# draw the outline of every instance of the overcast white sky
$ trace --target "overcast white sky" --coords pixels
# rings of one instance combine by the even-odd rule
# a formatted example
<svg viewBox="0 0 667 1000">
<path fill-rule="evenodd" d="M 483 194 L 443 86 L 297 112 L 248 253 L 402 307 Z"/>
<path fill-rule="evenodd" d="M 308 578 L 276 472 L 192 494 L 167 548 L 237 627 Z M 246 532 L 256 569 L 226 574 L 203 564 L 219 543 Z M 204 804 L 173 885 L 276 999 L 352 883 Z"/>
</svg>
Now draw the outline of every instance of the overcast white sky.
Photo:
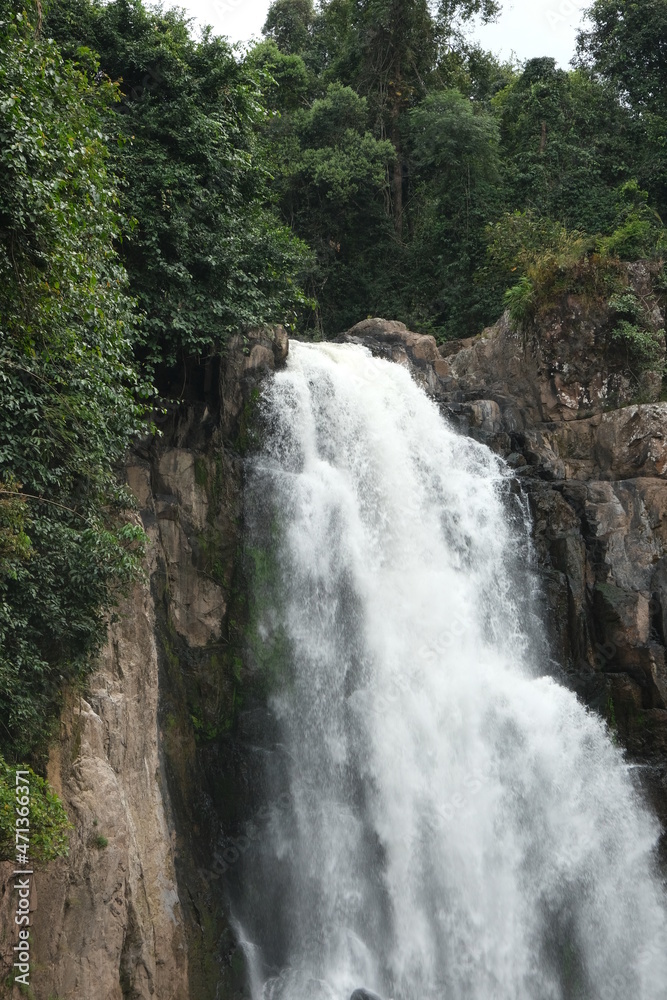
<svg viewBox="0 0 667 1000">
<path fill-rule="evenodd" d="M 574 53 L 576 31 L 581 22 L 583 10 L 590 6 L 591 0 L 502 0 L 503 12 L 497 23 L 478 29 L 475 33 L 485 47 L 507 58 L 513 53 L 521 60 L 537 56 L 553 56 L 565 69 Z M 226 35 L 235 41 L 245 41 L 260 34 L 271 0 L 167 0 L 166 5 L 183 7 L 200 22 L 212 24 L 218 33 Z"/>
</svg>

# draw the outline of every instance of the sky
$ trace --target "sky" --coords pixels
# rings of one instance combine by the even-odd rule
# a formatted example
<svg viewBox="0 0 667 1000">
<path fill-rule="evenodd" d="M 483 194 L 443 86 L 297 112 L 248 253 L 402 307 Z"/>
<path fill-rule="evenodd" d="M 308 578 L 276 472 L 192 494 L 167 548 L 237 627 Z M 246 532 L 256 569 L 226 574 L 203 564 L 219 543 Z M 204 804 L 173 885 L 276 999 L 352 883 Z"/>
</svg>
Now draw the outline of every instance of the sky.
<svg viewBox="0 0 667 1000">
<path fill-rule="evenodd" d="M 477 27 L 474 33 L 484 47 L 505 58 L 513 54 L 520 60 L 538 56 L 553 56 L 564 69 L 574 54 L 576 32 L 582 21 L 582 12 L 591 5 L 591 0 L 504 0 L 502 14 L 495 24 Z M 201 24 L 212 24 L 217 33 L 226 35 L 234 41 L 245 41 L 260 34 L 271 0 L 167 0 L 166 6 L 181 6 Z"/>
</svg>

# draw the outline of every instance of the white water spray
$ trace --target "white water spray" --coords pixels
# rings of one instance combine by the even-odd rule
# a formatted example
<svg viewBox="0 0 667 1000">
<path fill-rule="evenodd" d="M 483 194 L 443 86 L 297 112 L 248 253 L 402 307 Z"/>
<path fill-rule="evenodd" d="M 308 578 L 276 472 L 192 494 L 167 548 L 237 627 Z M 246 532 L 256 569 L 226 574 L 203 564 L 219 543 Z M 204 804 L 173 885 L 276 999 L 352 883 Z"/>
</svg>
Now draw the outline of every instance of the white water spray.
<svg viewBox="0 0 667 1000">
<path fill-rule="evenodd" d="M 374 358 L 359 346 L 292 344 L 287 370 L 276 375 L 265 392 L 267 439 L 249 480 L 250 544 L 264 555 L 256 631 L 274 677 L 270 704 L 278 723 L 283 765 L 267 769 L 268 781 L 290 806 L 275 810 L 248 865 L 237 910 L 264 968 L 255 974 L 254 1000 L 345 1000 L 360 985 L 400 1000 L 655 1000 L 667 997 L 666 918 L 663 888 L 653 865 L 658 829 L 634 788 L 628 767 L 599 721 L 537 664 L 524 577 L 516 586 L 516 549 L 529 546 L 525 525 L 511 525 L 505 467 L 487 449 L 453 432 L 404 368 Z"/>
</svg>

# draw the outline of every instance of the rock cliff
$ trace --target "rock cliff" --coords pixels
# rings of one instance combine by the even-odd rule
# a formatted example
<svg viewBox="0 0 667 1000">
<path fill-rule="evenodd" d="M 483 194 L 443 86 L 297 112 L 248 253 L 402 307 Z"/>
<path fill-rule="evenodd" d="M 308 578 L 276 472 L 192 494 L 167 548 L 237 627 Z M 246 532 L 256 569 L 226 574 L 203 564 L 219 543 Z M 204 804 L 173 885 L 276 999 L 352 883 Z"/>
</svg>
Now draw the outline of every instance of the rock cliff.
<svg viewBox="0 0 667 1000">
<path fill-rule="evenodd" d="M 244 995 L 245 965 L 229 913 L 225 887 L 256 834 L 252 730 L 264 721 L 247 648 L 248 615 L 242 554 L 243 458 L 259 430 L 255 410 L 261 380 L 284 361 L 289 347 L 281 329 L 232 342 L 226 359 L 183 371 L 166 395 L 180 398 L 159 419 L 161 435 L 137 443 L 126 470 L 149 541 L 145 578 L 117 611 L 104 654 L 85 691 L 69 693 L 48 773 L 73 821 L 70 857 L 37 872 L 32 896 L 35 955 L 32 983 L 36 1000 L 210 1000 Z M 359 324 L 343 337 L 408 368 L 462 432 L 484 442 L 507 459 L 533 511 L 535 545 L 551 642 L 550 664 L 607 722 L 641 767 L 637 768 L 667 827 L 667 412 L 656 373 L 634 374 L 609 339 L 610 318 L 604 307 L 565 297 L 533 327 L 517 332 L 507 317 L 473 340 L 438 347 L 432 337 L 412 333 L 399 323 L 373 319 Z M 664 316 L 647 271 L 639 266 L 628 276 L 650 312 L 656 331 L 664 329 Z M 13 935 L 11 878 L 6 866 L 0 899 L 5 957 Z"/>
<path fill-rule="evenodd" d="M 259 381 L 287 356 L 287 336 L 280 329 L 233 341 L 221 368 L 192 371 L 178 388 L 184 400 L 158 419 L 162 434 L 139 443 L 127 462 L 127 481 L 137 499 L 148 541 L 145 577 L 119 607 L 110 626 L 108 643 L 84 692 L 69 692 L 47 775 L 62 798 L 73 825 L 69 857 L 37 870 L 31 891 L 33 950 L 31 986 L 35 1000 L 181 1000 L 233 995 L 244 973 L 212 863 L 218 836 L 233 822 L 229 790 L 235 762 L 229 734 L 238 690 L 239 622 L 232 621 L 242 516 L 242 458 Z M 14 935 L 11 864 L 3 865 L 1 895 L 3 982 L 9 972 Z M 18 987 L 7 988 L 6 996 L 23 996 Z"/>
</svg>

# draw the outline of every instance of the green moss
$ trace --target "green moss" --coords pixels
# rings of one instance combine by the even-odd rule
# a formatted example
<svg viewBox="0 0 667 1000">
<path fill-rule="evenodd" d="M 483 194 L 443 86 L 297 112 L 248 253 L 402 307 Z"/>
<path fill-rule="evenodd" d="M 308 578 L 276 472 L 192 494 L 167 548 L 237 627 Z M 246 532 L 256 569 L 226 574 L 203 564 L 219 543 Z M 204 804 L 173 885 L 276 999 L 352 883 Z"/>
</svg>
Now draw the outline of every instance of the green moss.
<svg viewBox="0 0 667 1000">
<path fill-rule="evenodd" d="M 243 704 L 243 660 L 238 649 L 224 648 L 213 651 L 199 666 L 196 680 L 194 677 L 188 693 L 189 720 L 192 726 L 196 742 L 200 746 L 222 738 L 232 730 L 239 711 Z"/>
<path fill-rule="evenodd" d="M 221 941 L 228 931 L 228 924 L 223 914 L 210 910 L 205 906 L 197 905 L 196 918 L 193 913 L 192 921 L 198 928 L 199 932 L 191 938 L 189 951 L 190 985 L 193 996 L 206 997 L 242 995 L 243 980 L 238 984 L 239 988 L 237 991 L 227 988 L 221 982 L 221 970 L 218 959 Z M 226 976 L 230 973 L 225 969 L 222 976 Z"/>
<path fill-rule="evenodd" d="M 223 494 L 224 476 L 222 457 L 218 454 L 215 459 L 215 465 L 213 477 L 213 481 L 210 487 L 209 496 L 210 501 L 209 505 L 208 518 L 209 522 L 212 523 L 218 510 L 220 509 Z"/>
<path fill-rule="evenodd" d="M 220 737 L 219 727 L 214 724 L 205 720 L 195 713 L 191 713 L 190 717 L 193 727 L 197 743 L 210 742 Z"/>
<path fill-rule="evenodd" d="M 232 956 L 231 963 L 232 974 L 236 977 L 239 978 L 243 977 L 246 971 L 246 961 L 242 951 L 238 948 Z"/>
<path fill-rule="evenodd" d="M 278 525 L 274 520 L 270 529 L 270 539 L 265 547 L 257 546 L 247 547 L 247 557 L 250 606 L 246 640 L 254 662 L 259 672 L 258 680 L 263 696 L 278 688 L 284 689 L 291 684 L 292 649 L 283 623 L 284 617 L 283 586 L 278 557 L 277 541 L 279 533 Z M 267 622 L 277 623 L 267 628 Z"/>
<path fill-rule="evenodd" d="M 195 484 L 204 489 L 208 489 L 209 477 L 208 468 L 204 459 L 197 455 L 194 462 Z"/>
<path fill-rule="evenodd" d="M 243 455 L 257 448 L 260 442 L 259 435 L 255 426 L 255 419 L 257 407 L 261 396 L 259 388 L 252 389 L 252 391 L 249 398 L 244 406 L 240 417 L 239 426 L 239 432 L 237 437 L 236 446 L 239 452 Z"/>
<path fill-rule="evenodd" d="M 235 678 L 239 683 L 241 680 L 241 675 L 243 667 L 243 659 L 237 655 L 232 657 L 233 673 Z"/>
<path fill-rule="evenodd" d="M 168 621 L 161 631 L 161 645 L 173 695 L 165 705 L 162 726 L 165 749 L 172 766 L 185 780 L 187 761 L 191 761 L 196 746 L 203 746 L 221 738 L 231 730 L 242 702 L 241 679 L 243 663 L 238 646 L 233 645 L 231 636 L 223 637 L 223 643 L 196 650 L 188 647 L 178 635 L 172 622 Z"/>
<path fill-rule="evenodd" d="M 227 574 L 225 566 L 226 558 L 222 533 L 218 528 L 210 527 L 204 532 L 200 532 L 197 536 L 197 544 L 199 552 L 199 569 L 212 579 L 221 587 L 225 587 L 227 583 Z"/>
<path fill-rule="evenodd" d="M 276 631 L 270 641 L 262 644 L 258 661 L 262 669 L 264 682 L 268 691 L 285 688 L 292 684 L 292 649 L 284 627 L 280 626 Z"/>
<path fill-rule="evenodd" d="M 11 989 L 18 989 L 21 996 L 27 998 L 27 1000 L 36 1000 L 35 994 L 32 988 L 22 983 L 17 983 L 15 978 L 19 975 L 18 971 L 12 973 L 5 979 L 4 983 L 11 996 Z M 35 962 L 29 962 L 31 975 L 36 971 Z"/>
<path fill-rule="evenodd" d="M 180 659 L 174 647 L 177 634 L 172 622 L 168 619 L 167 624 L 167 629 L 161 636 L 162 642 L 162 646 L 165 657 L 169 665 L 173 669 L 178 669 L 180 665 Z"/>
<path fill-rule="evenodd" d="M 627 600 L 628 595 L 626 591 L 612 584 L 606 583 L 596 583 L 595 590 L 602 595 L 608 604 L 613 608 L 623 605 Z"/>
</svg>

